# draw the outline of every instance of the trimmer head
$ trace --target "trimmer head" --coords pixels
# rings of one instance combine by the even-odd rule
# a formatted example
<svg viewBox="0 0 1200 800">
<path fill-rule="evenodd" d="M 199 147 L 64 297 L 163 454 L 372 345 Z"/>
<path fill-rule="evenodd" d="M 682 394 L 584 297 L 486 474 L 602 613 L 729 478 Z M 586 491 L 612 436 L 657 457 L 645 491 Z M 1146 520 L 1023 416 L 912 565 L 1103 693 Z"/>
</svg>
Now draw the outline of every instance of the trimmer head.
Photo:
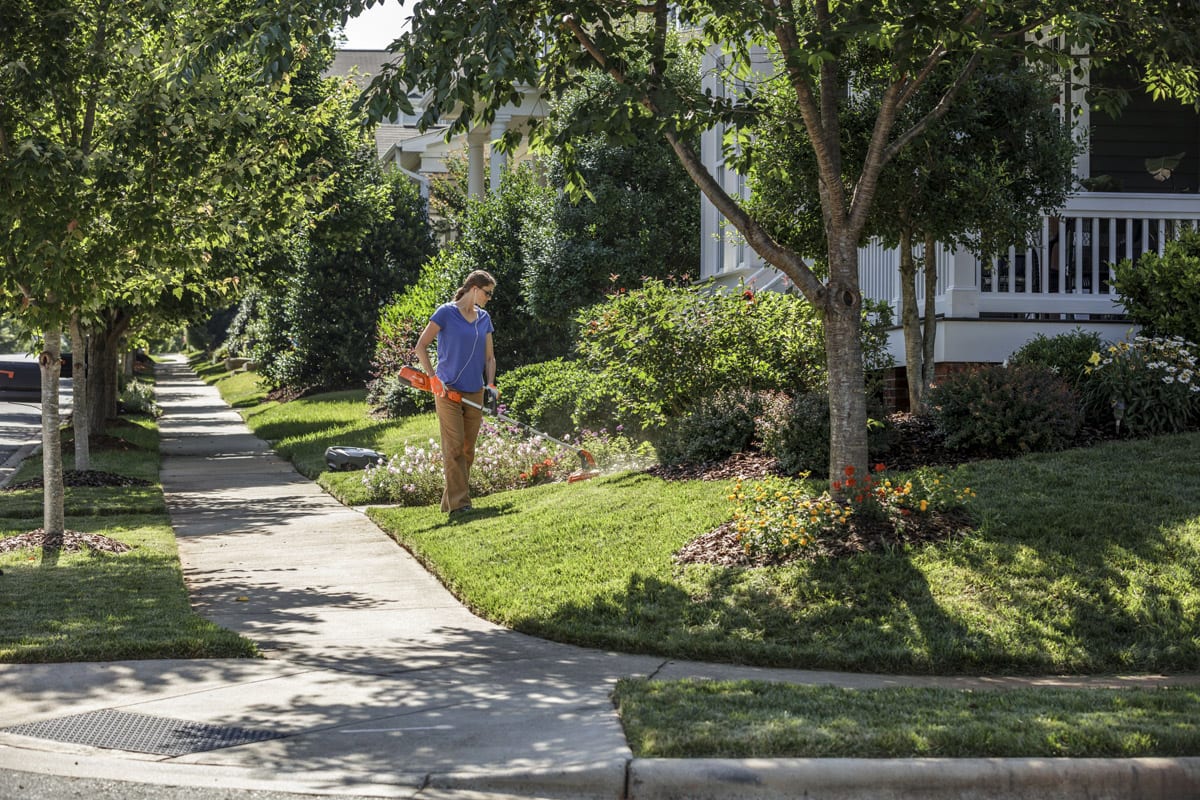
<svg viewBox="0 0 1200 800">
<path fill-rule="evenodd" d="M 572 483 L 590 479 L 601 474 L 591 453 L 581 448 L 577 453 L 580 457 L 581 461 L 580 469 L 570 474 L 566 479 L 568 483 Z"/>
</svg>

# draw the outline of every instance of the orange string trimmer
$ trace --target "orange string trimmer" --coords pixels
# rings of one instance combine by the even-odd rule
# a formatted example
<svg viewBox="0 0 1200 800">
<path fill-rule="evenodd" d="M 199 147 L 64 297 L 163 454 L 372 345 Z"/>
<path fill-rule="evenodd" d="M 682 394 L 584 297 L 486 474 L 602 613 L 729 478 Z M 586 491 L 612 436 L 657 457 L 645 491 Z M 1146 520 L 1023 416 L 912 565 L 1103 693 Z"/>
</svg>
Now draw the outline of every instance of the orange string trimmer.
<svg viewBox="0 0 1200 800">
<path fill-rule="evenodd" d="M 447 388 L 446 397 L 455 402 L 460 402 L 490 415 L 501 421 L 512 424 L 576 453 L 580 459 L 580 468 L 568 476 L 566 480 L 570 483 L 589 479 L 600 474 L 594 458 L 590 452 L 538 430 L 525 423 L 502 414 L 494 407 L 477 403 L 463 397 L 461 393 Z M 409 366 L 402 366 L 399 373 L 400 380 L 415 390 L 432 392 L 430 377 L 420 370 Z"/>
</svg>

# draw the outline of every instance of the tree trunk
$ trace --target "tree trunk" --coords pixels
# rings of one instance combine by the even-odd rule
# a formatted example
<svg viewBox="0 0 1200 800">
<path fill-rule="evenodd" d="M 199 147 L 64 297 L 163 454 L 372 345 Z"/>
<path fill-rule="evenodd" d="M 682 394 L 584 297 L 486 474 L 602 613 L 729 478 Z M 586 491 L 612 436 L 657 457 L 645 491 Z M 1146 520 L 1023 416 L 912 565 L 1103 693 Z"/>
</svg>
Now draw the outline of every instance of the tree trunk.
<svg viewBox="0 0 1200 800">
<path fill-rule="evenodd" d="M 44 490 L 43 552 L 52 554 L 62 549 L 65 528 L 65 496 L 61 444 L 59 398 L 59 381 L 61 373 L 61 324 L 45 328 L 43 350 L 39 356 L 41 383 L 43 480 Z"/>
<path fill-rule="evenodd" d="M 88 349 L 88 358 L 90 365 L 89 411 L 92 430 L 102 431 L 107 420 L 115 418 L 118 414 L 120 375 L 123 368 L 120 357 L 121 342 L 130 325 L 130 316 L 122 310 L 111 310 L 104 315 L 103 325 L 93 330 Z"/>
<path fill-rule="evenodd" d="M 925 235 L 925 283 L 926 309 L 924 321 L 924 352 L 922 381 L 923 387 L 922 392 L 923 398 L 927 398 L 929 387 L 935 382 L 936 376 L 935 368 L 936 316 L 935 300 L 937 289 L 936 239 L 930 234 Z M 928 410 L 923 402 L 922 414 Z"/>
<path fill-rule="evenodd" d="M 828 370 L 831 432 L 829 472 L 832 481 L 841 481 L 850 467 L 857 476 L 867 476 L 868 470 L 867 423 L 864 367 L 861 337 L 862 296 L 858 284 L 858 258 L 856 242 L 847 235 L 844 242 L 830 244 L 830 279 L 824 307 L 825 323 L 825 344 Z"/>
<path fill-rule="evenodd" d="M 73 409 L 71 418 L 74 437 L 74 469 L 79 470 L 90 470 L 90 438 L 92 430 L 88 399 L 89 380 L 88 367 L 89 356 L 88 349 L 88 338 L 77 313 L 70 321 L 73 360 L 72 377 L 72 397 Z"/>
<path fill-rule="evenodd" d="M 920 413 L 924 403 L 923 380 L 923 358 L 922 335 L 916 289 L 916 267 L 912 252 L 913 239 L 911 230 L 906 229 L 901 235 L 899 246 L 900 261 L 899 268 L 901 288 L 902 322 L 906 363 L 906 378 L 909 406 L 911 413 Z"/>
</svg>

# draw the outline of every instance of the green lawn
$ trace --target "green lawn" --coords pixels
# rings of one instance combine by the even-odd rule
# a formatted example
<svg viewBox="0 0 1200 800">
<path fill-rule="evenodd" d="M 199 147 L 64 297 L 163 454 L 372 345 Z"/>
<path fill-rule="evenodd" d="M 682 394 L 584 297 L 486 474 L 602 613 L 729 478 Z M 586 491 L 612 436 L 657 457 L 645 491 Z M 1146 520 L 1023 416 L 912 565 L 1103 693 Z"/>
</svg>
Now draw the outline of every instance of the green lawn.
<svg viewBox="0 0 1200 800">
<path fill-rule="evenodd" d="M 561 641 L 676 657 L 789 667 L 938 674 L 1003 674 L 1195 671 L 1200 663 L 1200 435 L 1196 433 L 966 465 L 956 470 L 960 482 L 975 488 L 979 531 L 960 541 L 769 568 L 741 569 L 673 563 L 672 552 L 731 517 L 723 482 L 665 481 L 638 472 L 612 475 L 577 484 L 555 484 L 475 499 L 476 513 L 452 523 L 435 507 L 373 507 L 371 517 L 418 558 L 477 613 L 518 630 Z M 394 422 L 368 419 L 360 393 L 337 393 L 242 409 L 250 426 L 345 502 L 360 501 L 358 473 L 321 474 L 321 454 L 329 443 L 356 444 L 391 453 L 408 441 L 434 435 L 429 415 Z"/>
<path fill-rule="evenodd" d="M 573 485 L 555 484 L 475 499 L 476 512 L 452 523 L 434 507 L 376 507 L 368 513 L 478 614 L 522 631 L 565 642 L 673 657 L 795 667 L 927 674 L 1196 673 L 1200 662 L 1200 433 L 966 465 L 954 470 L 959 483 L 975 488 L 978 531 L 958 541 L 768 568 L 727 568 L 673 563 L 677 548 L 730 518 L 726 483 L 668 482 L 644 474 L 620 473 Z M 999 692 L 899 689 L 861 691 L 751 683 L 623 681 L 614 697 L 637 756 L 1102 757 L 1194 755 L 1199 749 L 1200 689 L 1067 690 L 1036 688 Z M 386 423 L 368 419 L 360 394 L 343 393 L 243 408 L 249 424 L 345 502 L 360 502 L 357 474 L 321 474 L 320 455 L 328 444 L 355 444 L 393 453 L 407 441 L 435 436 L 429 417 Z"/>
<path fill-rule="evenodd" d="M 644 758 L 762 758 L 1067 757 L 1071 758 L 1195 756 L 1200 750 L 1200 688 L 1078 690 L 1053 688 L 964 691 L 930 688 L 846 689 L 754 682 L 621 680 L 614 695 L 633 755 Z"/>
<path fill-rule="evenodd" d="M 35 547 L 0 554 L 0 662 L 98 661 L 123 659 L 254 656 L 255 644 L 211 623 L 191 611 L 158 475 L 159 456 L 157 427 L 151 418 L 134 416 L 108 428 L 106 434 L 125 443 L 92 448 L 92 469 L 153 481 L 149 487 L 69 487 L 65 494 L 66 527 L 70 530 L 102 534 L 134 547 L 121 555 L 91 552 L 46 554 Z M 0 539 L 38 528 L 42 525 L 43 493 L 40 488 L 0 492 Z M 41 458 L 30 458 L 18 471 L 14 483 L 41 476 Z M 73 451 L 64 447 L 65 468 L 73 468 Z"/>
<path fill-rule="evenodd" d="M 671 656 L 788 667 L 916 673 L 1098 673 L 1120 671 L 1194 671 L 1200 664 L 1200 437 L 1191 434 L 968 466 L 960 474 L 978 493 L 979 533 L 958 542 L 770 568 L 740 569 L 672 563 L 671 554 L 688 540 L 730 518 L 723 485 L 693 481 L 668 483 L 642 474 L 619 475 L 573 485 L 559 484 L 479 499 L 473 517 L 452 524 L 434 508 L 382 508 L 370 510 L 372 518 L 434 571 L 476 612 L 519 630 L 562 641 Z M 1153 477 L 1171 473 L 1170 483 Z"/>
</svg>

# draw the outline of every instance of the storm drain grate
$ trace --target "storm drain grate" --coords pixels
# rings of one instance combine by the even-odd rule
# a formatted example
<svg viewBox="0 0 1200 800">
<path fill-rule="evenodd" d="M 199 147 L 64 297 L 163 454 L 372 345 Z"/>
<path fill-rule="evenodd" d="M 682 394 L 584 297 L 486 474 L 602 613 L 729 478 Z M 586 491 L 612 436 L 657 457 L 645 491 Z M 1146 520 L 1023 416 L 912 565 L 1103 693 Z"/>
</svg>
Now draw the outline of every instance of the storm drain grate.
<svg viewBox="0 0 1200 800">
<path fill-rule="evenodd" d="M 103 710 L 0 729 L 4 732 L 37 738 L 104 748 L 170 756 L 179 756 L 282 737 L 280 733 L 264 730 L 219 726 L 170 718 L 110 710 Z"/>
</svg>

